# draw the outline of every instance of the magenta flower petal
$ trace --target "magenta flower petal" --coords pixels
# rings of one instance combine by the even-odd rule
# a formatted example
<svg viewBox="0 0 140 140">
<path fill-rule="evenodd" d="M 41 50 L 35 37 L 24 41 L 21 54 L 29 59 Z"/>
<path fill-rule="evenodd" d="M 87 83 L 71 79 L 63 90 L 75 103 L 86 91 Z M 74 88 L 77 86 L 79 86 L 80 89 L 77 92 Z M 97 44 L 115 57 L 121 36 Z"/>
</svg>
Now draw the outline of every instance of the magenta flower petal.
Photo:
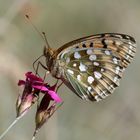
<svg viewBox="0 0 140 140">
<path fill-rule="evenodd" d="M 32 81 L 39 81 L 43 82 L 43 79 L 39 77 L 35 76 L 37 75 L 32 74 L 32 72 L 28 72 L 24 75 Z"/>
<path fill-rule="evenodd" d="M 57 93 L 51 90 L 49 90 L 48 93 L 54 101 L 58 102 L 58 103 L 62 102 L 62 100 L 58 95 Z"/>
<path fill-rule="evenodd" d="M 23 80 L 19 80 L 18 82 L 18 86 L 25 85 L 25 81 Z"/>
<path fill-rule="evenodd" d="M 32 85 L 33 88 L 38 89 L 42 91 L 48 91 L 48 87 L 47 89 L 46 87 L 41 85 L 42 86 L 36 86 L 38 85 L 34 86 L 36 85 Z"/>
<path fill-rule="evenodd" d="M 32 86 L 33 88 L 38 89 L 42 91 L 48 91 L 46 92 L 50 95 L 53 100 L 59 103 L 60 102 L 62 102 L 62 100 L 58 95 L 57 93 L 51 90 L 50 90 L 44 86 Z"/>
<path fill-rule="evenodd" d="M 49 86 L 49 90 L 55 91 L 57 84 L 54 85 L 50 87 Z"/>
<path fill-rule="evenodd" d="M 31 72 L 27 72 L 26 71 L 25 76 L 27 76 L 31 74 L 33 73 Z"/>
</svg>

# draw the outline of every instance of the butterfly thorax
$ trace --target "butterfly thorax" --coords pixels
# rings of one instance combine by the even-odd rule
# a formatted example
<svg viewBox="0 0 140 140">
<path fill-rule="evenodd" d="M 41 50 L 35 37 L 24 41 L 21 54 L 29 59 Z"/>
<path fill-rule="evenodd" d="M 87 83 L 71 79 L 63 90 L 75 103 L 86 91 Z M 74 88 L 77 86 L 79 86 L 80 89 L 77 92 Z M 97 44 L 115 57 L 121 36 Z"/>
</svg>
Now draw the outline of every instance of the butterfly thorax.
<svg viewBox="0 0 140 140">
<path fill-rule="evenodd" d="M 63 69 L 62 66 L 63 68 L 65 64 L 61 61 L 59 60 L 57 60 L 57 55 L 56 50 L 54 50 L 51 48 L 46 48 L 45 46 L 44 51 L 44 55 L 46 59 L 46 65 L 48 70 L 49 70 L 53 77 L 58 78 L 56 79 L 60 79 L 63 74 Z"/>
</svg>

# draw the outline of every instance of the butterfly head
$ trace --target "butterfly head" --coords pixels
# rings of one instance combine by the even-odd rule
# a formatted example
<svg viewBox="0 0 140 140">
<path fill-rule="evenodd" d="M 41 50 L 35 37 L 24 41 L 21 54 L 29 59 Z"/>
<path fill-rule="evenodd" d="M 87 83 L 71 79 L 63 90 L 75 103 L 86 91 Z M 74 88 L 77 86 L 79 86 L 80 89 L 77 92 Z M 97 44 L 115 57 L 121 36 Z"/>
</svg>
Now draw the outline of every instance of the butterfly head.
<svg viewBox="0 0 140 140">
<path fill-rule="evenodd" d="M 45 46 L 44 45 L 43 55 L 45 56 L 46 60 L 46 65 L 48 68 L 49 69 L 53 59 L 54 51 L 52 48 Z"/>
</svg>

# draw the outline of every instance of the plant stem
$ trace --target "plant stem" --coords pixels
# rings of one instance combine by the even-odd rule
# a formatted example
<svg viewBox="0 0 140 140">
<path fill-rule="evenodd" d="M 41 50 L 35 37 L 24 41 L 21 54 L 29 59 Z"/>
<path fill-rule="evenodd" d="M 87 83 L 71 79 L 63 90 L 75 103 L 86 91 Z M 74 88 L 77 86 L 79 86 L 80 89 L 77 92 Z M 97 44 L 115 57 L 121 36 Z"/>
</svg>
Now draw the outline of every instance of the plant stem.
<svg viewBox="0 0 140 140">
<path fill-rule="evenodd" d="M 38 134 L 38 130 L 37 128 L 34 132 L 32 139 L 33 140 L 35 140 L 36 136 L 37 132 Z"/>
<path fill-rule="evenodd" d="M 24 116 L 24 112 L 23 114 L 17 117 L 11 124 L 0 136 L 0 140 L 4 137 L 7 133 L 18 121 L 20 119 Z"/>
</svg>

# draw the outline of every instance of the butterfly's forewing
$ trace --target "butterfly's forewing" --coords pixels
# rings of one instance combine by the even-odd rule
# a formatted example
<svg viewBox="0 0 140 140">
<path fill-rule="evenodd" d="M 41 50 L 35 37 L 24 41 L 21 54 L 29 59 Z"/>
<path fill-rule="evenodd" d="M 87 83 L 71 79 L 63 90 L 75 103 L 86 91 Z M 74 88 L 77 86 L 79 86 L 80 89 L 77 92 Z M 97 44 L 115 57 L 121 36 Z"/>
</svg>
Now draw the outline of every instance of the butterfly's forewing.
<svg viewBox="0 0 140 140">
<path fill-rule="evenodd" d="M 66 64 L 63 68 L 64 73 L 63 74 L 62 78 L 64 82 L 68 86 L 80 97 L 84 99 L 95 101 L 93 100 L 98 101 L 104 98 L 113 92 L 116 87 L 119 86 L 119 80 L 121 79 L 123 72 L 133 58 L 136 51 L 135 42 L 135 40 L 131 37 L 127 35 L 119 34 L 112 34 L 106 33 L 108 34 L 102 34 L 83 38 L 71 42 L 58 49 L 59 54 L 57 55 L 57 59 L 58 59 L 64 63 Z"/>
</svg>

